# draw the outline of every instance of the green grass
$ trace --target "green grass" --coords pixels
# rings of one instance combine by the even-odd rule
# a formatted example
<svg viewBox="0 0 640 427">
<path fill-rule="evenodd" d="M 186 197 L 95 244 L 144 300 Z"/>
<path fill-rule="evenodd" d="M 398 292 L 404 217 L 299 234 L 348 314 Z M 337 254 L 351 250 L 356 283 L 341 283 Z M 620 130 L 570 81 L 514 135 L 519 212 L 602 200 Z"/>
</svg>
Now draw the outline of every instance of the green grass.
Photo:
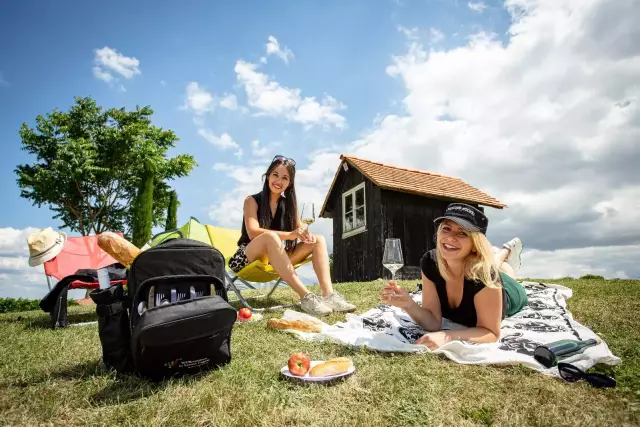
<svg viewBox="0 0 640 427">
<path fill-rule="evenodd" d="M 599 371 L 613 374 L 619 383 L 616 389 L 600 390 L 589 387 L 586 382 L 570 384 L 518 366 L 470 366 L 457 364 L 441 356 L 386 354 L 352 349 L 332 344 L 307 343 L 283 332 L 267 329 L 264 321 L 236 326 L 232 338 L 232 362 L 223 368 L 197 376 L 155 384 L 129 377 L 120 377 L 102 368 L 97 326 L 74 327 L 55 331 L 46 328 L 48 316 L 40 312 L 0 314 L 0 425 L 107 425 L 202 426 L 377 425 L 526 426 L 640 425 L 640 281 L 607 280 L 554 280 L 573 289 L 575 294 L 569 301 L 569 309 L 577 320 L 599 333 L 623 363 L 616 367 L 597 367 Z M 304 350 L 313 360 L 344 356 L 352 358 L 357 368 L 356 374 L 347 380 L 331 386 L 302 386 L 282 380 L 278 373 L 291 353 Z M 380 282 L 339 284 L 335 287 L 357 304 L 361 313 L 377 304 Z M 71 321 L 85 321 L 93 316 L 93 307 L 71 307 Z M 278 302 L 293 301 L 293 293 L 286 288 L 275 292 Z M 325 320 L 331 323 L 342 320 L 344 316 L 334 315 Z M 266 317 L 280 317 L 282 312 L 269 312 Z M 416 281 L 404 284 L 415 288 Z"/>
</svg>

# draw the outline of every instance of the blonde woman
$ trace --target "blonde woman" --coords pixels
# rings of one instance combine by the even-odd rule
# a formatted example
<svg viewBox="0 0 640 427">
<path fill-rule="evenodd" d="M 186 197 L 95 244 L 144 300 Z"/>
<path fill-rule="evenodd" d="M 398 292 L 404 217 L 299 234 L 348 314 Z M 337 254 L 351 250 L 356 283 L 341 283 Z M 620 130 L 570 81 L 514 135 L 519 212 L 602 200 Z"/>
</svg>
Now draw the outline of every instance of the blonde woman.
<svg viewBox="0 0 640 427">
<path fill-rule="evenodd" d="M 518 238 L 511 240 L 496 254 L 485 236 L 489 220 L 482 212 L 470 205 L 455 203 L 448 206 L 443 217 L 436 219 L 436 248 L 426 253 L 421 260 L 422 280 L 422 306 L 413 301 L 407 290 L 400 287 L 394 282 L 387 283 L 382 290 L 381 300 L 403 309 L 416 323 L 429 332 L 417 340 L 414 344 L 422 344 L 434 350 L 451 341 L 459 340 L 483 343 L 497 341 L 500 335 L 501 320 L 518 312 L 528 303 L 524 288 L 515 279 L 514 270 L 506 260 L 519 267 L 522 244 Z M 440 331 L 443 317 L 467 327 L 465 329 Z"/>
</svg>

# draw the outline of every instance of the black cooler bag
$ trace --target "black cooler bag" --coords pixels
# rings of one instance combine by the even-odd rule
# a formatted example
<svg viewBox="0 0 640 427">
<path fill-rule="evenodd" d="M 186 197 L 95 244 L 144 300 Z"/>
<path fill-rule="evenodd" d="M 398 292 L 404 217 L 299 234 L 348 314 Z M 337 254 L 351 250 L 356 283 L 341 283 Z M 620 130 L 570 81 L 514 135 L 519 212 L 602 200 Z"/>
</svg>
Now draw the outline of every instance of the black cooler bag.
<svg viewBox="0 0 640 427">
<path fill-rule="evenodd" d="M 134 370 L 142 376 L 154 380 L 200 372 L 227 364 L 231 359 L 231 333 L 238 313 L 228 302 L 224 281 L 225 260 L 221 253 L 211 246 L 195 240 L 176 238 L 162 243 L 139 254 L 132 264 L 128 282 L 128 293 L 132 296 L 131 317 L 131 348 Z"/>
</svg>

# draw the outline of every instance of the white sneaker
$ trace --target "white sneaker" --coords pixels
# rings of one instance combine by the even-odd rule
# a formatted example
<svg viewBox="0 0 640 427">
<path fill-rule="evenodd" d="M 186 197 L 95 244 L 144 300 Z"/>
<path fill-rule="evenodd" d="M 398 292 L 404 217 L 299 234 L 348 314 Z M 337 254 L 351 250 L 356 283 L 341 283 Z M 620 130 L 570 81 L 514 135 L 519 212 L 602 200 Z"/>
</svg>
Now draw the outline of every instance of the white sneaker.
<svg viewBox="0 0 640 427">
<path fill-rule="evenodd" d="M 509 249 L 510 253 L 505 261 L 512 267 L 514 271 L 518 271 L 522 265 L 522 260 L 521 256 L 523 249 L 523 245 L 520 239 L 516 237 L 503 245 L 503 247 Z"/>
<path fill-rule="evenodd" d="M 325 316 L 332 313 L 332 308 L 328 306 L 324 303 L 320 297 L 310 292 L 301 299 L 301 306 L 302 310 L 308 314 L 315 316 Z"/>
<path fill-rule="evenodd" d="M 328 306 L 335 312 L 351 312 L 355 310 L 356 306 L 346 301 L 343 296 L 336 291 L 333 291 L 332 293 L 323 298 L 323 302 Z"/>
</svg>

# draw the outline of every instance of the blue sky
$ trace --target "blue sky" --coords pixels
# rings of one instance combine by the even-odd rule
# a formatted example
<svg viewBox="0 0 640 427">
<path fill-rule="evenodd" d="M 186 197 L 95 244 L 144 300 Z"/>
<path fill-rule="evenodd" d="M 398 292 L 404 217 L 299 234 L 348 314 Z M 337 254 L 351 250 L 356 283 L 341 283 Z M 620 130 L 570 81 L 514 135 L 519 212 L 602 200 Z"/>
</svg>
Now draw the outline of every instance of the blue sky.
<svg viewBox="0 0 640 427">
<path fill-rule="evenodd" d="M 245 97 L 237 86 L 234 65 L 238 59 L 257 63 L 264 55 L 268 37 L 273 36 L 295 54 L 288 65 L 273 55 L 261 71 L 275 76 L 285 86 L 301 89 L 303 95 L 320 97 L 329 93 L 348 107 L 341 113 L 348 121 L 348 129 L 341 131 L 307 131 L 284 121 L 220 109 L 208 120 L 209 128 L 218 134 L 228 132 L 247 153 L 252 140 L 281 143 L 280 151 L 305 163 L 304 154 L 325 145 L 345 143 L 371 125 L 376 116 L 397 110 L 403 87 L 384 73 L 392 55 L 403 50 L 407 40 L 398 27 L 437 27 L 449 33 L 459 32 L 461 39 L 476 26 L 488 24 L 497 30 L 504 30 L 507 15 L 503 9 L 481 15 L 454 1 L 408 2 L 404 6 L 392 1 L 315 2 L 189 2 L 188 6 L 168 1 L 153 2 L 113 2 L 104 8 L 78 1 L 60 3 L 25 1 L 2 4 L 0 35 L 4 41 L 0 70 L 7 85 L 0 88 L 0 106 L 4 116 L 0 137 L 7 152 L 0 160 L 0 191 L 13 206 L 0 214 L 0 225 L 19 228 L 52 224 L 48 210 L 31 207 L 29 202 L 20 198 L 13 171 L 16 165 L 30 161 L 29 155 L 21 151 L 18 130 L 23 121 L 33 125 L 36 116 L 56 109 L 67 110 L 75 97 L 92 96 L 101 106 L 134 108 L 138 105 L 152 105 L 155 125 L 174 130 L 181 139 L 175 150 L 194 154 L 200 167 L 188 178 L 176 183 L 182 200 L 181 215 L 206 216 L 206 202 L 215 204 L 216 196 L 210 190 L 223 191 L 228 182 L 210 169 L 217 160 L 228 160 L 230 154 L 218 151 L 199 136 L 190 115 L 181 109 L 187 83 L 197 82 L 213 94 L 234 93 L 242 105 Z M 93 72 L 95 50 L 106 46 L 138 60 L 140 73 L 130 79 L 120 78 L 124 91 L 95 78 Z"/>
<path fill-rule="evenodd" d="M 497 244 L 519 234 L 530 254 L 523 273 L 545 277 L 591 273 L 623 277 L 640 277 L 640 272 L 616 254 L 639 252 L 640 230 L 625 212 L 637 206 L 638 181 L 610 167 L 618 159 L 634 159 L 638 152 L 629 142 L 639 127 L 632 119 L 638 111 L 638 85 L 630 76 L 639 52 L 619 41 L 635 37 L 624 5 L 606 6 L 604 0 L 585 6 L 577 0 L 560 0 L 555 5 L 538 0 L 478 1 L 445 0 L 415 1 L 406 0 L 297 2 L 168 2 L 112 2 L 98 6 L 88 1 L 38 2 L 32 0 L 0 4 L 0 110 L 0 138 L 4 152 L 0 159 L 0 190 L 8 206 L 0 212 L 0 295 L 41 294 L 41 282 L 26 264 L 26 236 L 31 228 L 59 227 L 45 207 L 38 209 L 19 197 L 14 168 L 32 159 L 20 149 L 19 127 L 56 108 L 67 111 L 76 96 L 91 96 L 104 108 L 149 105 L 154 109 L 153 124 L 174 130 L 180 139 L 174 152 L 193 154 L 200 166 L 188 177 L 172 183 L 180 197 L 179 222 L 192 215 L 206 222 L 239 227 L 242 196 L 260 189 L 260 176 L 273 154 L 285 154 L 298 160 L 300 198 L 321 204 L 343 152 L 394 164 L 460 177 L 509 205 L 505 212 L 491 211 L 490 238 Z M 28 273 L 31 288 L 5 285 Z M 316 222 L 317 233 L 330 234 L 330 222 Z M 592 161 L 595 153 L 608 162 Z"/>
</svg>

